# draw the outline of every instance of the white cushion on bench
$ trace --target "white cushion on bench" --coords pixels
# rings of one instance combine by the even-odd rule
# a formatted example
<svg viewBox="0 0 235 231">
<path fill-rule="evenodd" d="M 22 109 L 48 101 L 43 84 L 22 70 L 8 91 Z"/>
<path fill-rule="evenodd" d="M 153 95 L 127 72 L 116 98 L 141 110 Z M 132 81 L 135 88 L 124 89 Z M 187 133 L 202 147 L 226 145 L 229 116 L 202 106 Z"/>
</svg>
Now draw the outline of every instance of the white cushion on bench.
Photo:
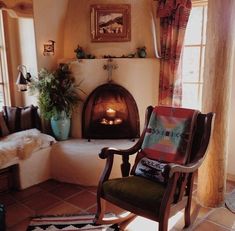
<svg viewBox="0 0 235 231">
<path fill-rule="evenodd" d="M 6 136 L 0 139 L 0 169 L 8 167 L 12 165 L 18 164 L 19 168 L 19 173 L 18 171 L 19 179 L 19 188 L 22 189 L 26 188 L 51 178 L 50 157 L 51 145 L 56 142 L 54 137 L 48 135 L 40 132 L 38 129 L 29 129 L 22 131 L 13 133 Z"/>
<path fill-rule="evenodd" d="M 19 159 L 25 159 L 30 157 L 32 153 L 41 149 L 51 146 L 51 144 L 56 142 L 54 138 L 53 137 L 46 134 L 42 133 L 37 129 L 29 129 L 22 131 L 13 133 L 6 136 L 0 139 L 0 168 L 2 168 L 6 166 L 9 166 L 9 163 L 18 158 Z"/>
</svg>

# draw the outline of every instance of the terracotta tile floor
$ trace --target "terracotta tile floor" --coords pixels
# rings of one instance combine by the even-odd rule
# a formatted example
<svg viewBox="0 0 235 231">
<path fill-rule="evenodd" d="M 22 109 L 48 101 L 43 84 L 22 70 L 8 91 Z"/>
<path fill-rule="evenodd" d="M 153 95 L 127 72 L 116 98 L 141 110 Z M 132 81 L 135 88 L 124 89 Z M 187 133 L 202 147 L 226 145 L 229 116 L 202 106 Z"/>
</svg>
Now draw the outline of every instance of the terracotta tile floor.
<svg viewBox="0 0 235 231">
<path fill-rule="evenodd" d="M 85 187 L 78 185 L 58 182 L 54 180 L 50 180 L 21 191 L 12 191 L 0 194 L 0 203 L 5 204 L 7 213 L 6 214 L 7 231 L 25 231 L 30 221 L 30 217 L 36 215 L 44 215 L 48 214 L 53 215 L 57 214 L 94 213 L 96 209 L 96 187 Z M 235 214 L 231 212 L 224 206 L 217 208 L 205 208 L 196 203 L 196 199 L 194 198 L 192 208 L 194 223 L 188 230 L 199 231 L 226 231 L 231 230 L 235 231 Z M 141 217 L 135 217 L 131 222 L 121 224 L 124 231 L 151 231 L 156 231 L 157 223 Z M 169 220 L 169 230 L 174 231 L 182 230 L 183 226 L 183 213 L 181 212 Z M 227 193 L 231 192 L 235 187 L 235 182 L 227 182 Z M 122 210 L 110 204 L 107 207 L 108 211 L 113 212 L 119 212 Z M 194 197 L 196 194 L 196 186 L 195 188 Z"/>
</svg>

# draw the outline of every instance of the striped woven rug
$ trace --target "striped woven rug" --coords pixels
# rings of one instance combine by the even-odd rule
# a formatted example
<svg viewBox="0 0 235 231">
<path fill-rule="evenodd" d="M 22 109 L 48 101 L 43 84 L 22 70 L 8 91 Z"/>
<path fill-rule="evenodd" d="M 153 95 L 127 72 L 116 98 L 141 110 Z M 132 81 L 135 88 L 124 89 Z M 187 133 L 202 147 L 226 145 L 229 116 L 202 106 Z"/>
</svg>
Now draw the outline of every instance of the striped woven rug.
<svg viewBox="0 0 235 231">
<path fill-rule="evenodd" d="M 55 231 L 59 230 L 74 231 L 79 230 L 86 231 L 119 231 L 119 227 L 117 224 L 111 225 L 94 225 L 93 221 L 94 217 L 94 215 L 65 215 L 61 216 L 46 216 L 36 217 L 32 218 L 32 219 L 28 227 L 27 231 Z"/>
</svg>

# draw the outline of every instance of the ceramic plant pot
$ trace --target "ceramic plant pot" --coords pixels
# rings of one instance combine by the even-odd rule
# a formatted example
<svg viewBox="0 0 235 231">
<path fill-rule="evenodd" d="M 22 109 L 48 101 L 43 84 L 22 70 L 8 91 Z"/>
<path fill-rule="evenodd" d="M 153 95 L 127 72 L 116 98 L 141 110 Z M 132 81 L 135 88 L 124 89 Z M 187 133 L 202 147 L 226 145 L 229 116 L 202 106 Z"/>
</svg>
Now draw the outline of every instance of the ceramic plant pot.
<svg viewBox="0 0 235 231">
<path fill-rule="evenodd" d="M 147 54 L 146 49 L 145 47 L 139 47 L 141 48 L 137 48 L 137 54 L 139 58 L 146 58 Z"/>
<path fill-rule="evenodd" d="M 67 140 L 69 136 L 71 121 L 72 120 L 68 117 L 64 116 L 60 116 L 58 117 L 52 117 L 50 123 L 51 121 L 51 127 L 54 135 L 56 139 L 61 141 L 63 140 Z"/>
</svg>

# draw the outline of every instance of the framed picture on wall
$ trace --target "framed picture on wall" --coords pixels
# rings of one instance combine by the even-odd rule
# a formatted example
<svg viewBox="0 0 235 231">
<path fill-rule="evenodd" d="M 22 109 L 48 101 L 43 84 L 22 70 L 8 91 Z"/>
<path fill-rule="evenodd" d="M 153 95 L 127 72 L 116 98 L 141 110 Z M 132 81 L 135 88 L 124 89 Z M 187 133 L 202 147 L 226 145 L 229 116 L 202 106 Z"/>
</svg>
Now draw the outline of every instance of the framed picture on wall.
<svg viewBox="0 0 235 231">
<path fill-rule="evenodd" d="M 123 42 L 131 40 L 131 9 L 130 4 L 96 4 L 91 6 L 91 42 Z"/>
</svg>

